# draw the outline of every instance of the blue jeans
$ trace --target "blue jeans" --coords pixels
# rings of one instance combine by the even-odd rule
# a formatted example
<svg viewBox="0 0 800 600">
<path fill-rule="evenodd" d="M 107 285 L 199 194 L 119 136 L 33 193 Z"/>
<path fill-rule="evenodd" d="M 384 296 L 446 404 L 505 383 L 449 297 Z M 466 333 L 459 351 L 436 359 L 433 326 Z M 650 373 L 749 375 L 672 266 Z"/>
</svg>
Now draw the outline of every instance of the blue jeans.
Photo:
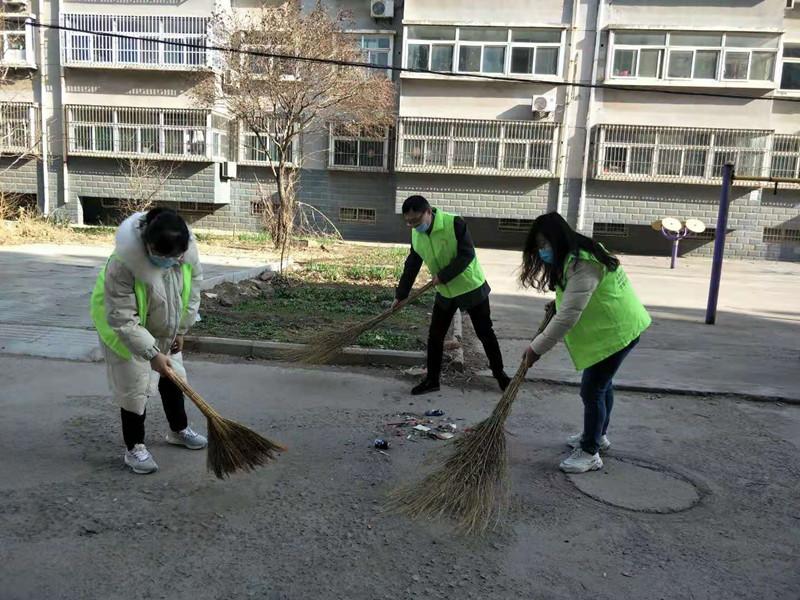
<svg viewBox="0 0 800 600">
<path fill-rule="evenodd" d="M 584 404 L 584 425 L 581 442 L 581 447 L 586 453 L 594 454 L 598 451 L 600 438 L 607 433 L 614 400 L 613 395 L 613 378 L 623 361 L 630 352 L 639 342 L 638 337 L 626 347 L 607 358 L 585 369 L 582 376 L 580 394 Z"/>
</svg>

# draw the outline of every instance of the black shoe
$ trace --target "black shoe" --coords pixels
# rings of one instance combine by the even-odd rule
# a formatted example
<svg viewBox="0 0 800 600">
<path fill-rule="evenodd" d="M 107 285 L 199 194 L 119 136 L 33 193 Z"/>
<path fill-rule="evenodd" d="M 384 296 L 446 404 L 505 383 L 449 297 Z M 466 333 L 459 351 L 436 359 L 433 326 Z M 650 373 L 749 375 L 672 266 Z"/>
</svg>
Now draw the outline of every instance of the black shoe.
<svg viewBox="0 0 800 600">
<path fill-rule="evenodd" d="M 411 389 L 411 395 L 419 395 L 440 391 L 440 386 L 438 382 L 433 382 L 426 379 Z"/>
<path fill-rule="evenodd" d="M 505 391 L 510 383 L 511 379 L 504 371 L 495 377 L 497 381 L 501 390 Z"/>
</svg>

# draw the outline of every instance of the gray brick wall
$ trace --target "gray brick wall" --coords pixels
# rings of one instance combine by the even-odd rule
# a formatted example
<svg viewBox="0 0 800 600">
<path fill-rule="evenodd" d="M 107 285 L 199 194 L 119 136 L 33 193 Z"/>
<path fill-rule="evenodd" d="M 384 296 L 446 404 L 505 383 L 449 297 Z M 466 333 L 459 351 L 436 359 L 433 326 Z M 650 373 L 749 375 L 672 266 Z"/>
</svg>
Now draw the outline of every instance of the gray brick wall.
<svg viewBox="0 0 800 600">
<path fill-rule="evenodd" d="M 586 231 L 591 233 L 594 222 L 630 224 L 635 236 L 629 241 L 616 240 L 621 247 L 633 249 L 649 247 L 656 243 L 660 234 L 646 230 L 652 221 L 667 216 L 702 219 L 709 228 L 715 228 L 718 213 L 720 186 L 689 186 L 670 184 L 626 183 L 592 181 L 587 187 Z M 800 215 L 800 193 L 794 190 L 780 191 L 780 195 L 773 198 L 770 191 L 734 186 L 731 199 L 726 246 L 726 256 L 745 258 L 780 258 L 784 260 L 800 260 L 795 246 L 787 244 L 765 244 L 763 240 L 763 227 L 797 228 Z M 692 254 L 709 255 L 713 252 L 713 243 L 693 243 L 688 241 L 682 244 L 682 250 Z M 662 247 L 669 249 L 668 242 L 664 240 Z"/>
<path fill-rule="evenodd" d="M 33 158 L 19 158 L 12 156 L 4 156 L 0 158 L 0 191 L 8 193 L 27 194 L 38 194 L 38 183 L 40 160 Z"/>
<path fill-rule="evenodd" d="M 397 174 L 397 189 L 395 197 L 395 208 L 399 212 L 403 202 L 409 195 L 420 194 L 426 197 L 431 204 L 467 217 L 490 218 L 531 219 L 541 214 L 556 209 L 557 182 L 551 180 L 515 178 L 414 174 Z"/>
</svg>

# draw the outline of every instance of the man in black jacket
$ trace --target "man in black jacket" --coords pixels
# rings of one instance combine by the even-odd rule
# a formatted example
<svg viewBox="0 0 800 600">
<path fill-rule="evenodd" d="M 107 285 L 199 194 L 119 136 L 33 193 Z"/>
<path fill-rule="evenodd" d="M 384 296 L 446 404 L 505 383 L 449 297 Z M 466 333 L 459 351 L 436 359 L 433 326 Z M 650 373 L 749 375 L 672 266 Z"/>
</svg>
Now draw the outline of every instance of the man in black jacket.
<svg viewBox="0 0 800 600">
<path fill-rule="evenodd" d="M 468 312 L 477 336 L 481 340 L 494 376 L 503 390 L 508 386 L 509 378 L 504 371 L 502 355 L 491 321 L 489 297 L 490 288 L 484 277 L 476 256 L 475 248 L 466 224 L 462 218 L 433 209 L 424 197 L 417 195 L 408 198 L 403 204 L 402 211 L 407 225 L 416 230 L 412 235 L 412 244 L 396 292 L 395 306 L 406 301 L 424 260 L 437 285 L 437 290 L 429 332 L 427 352 L 427 378 L 412 389 L 412 394 L 417 395 L 438 391 L 445 335 L 457 310 Z M 456 249 L 454 257 L 450 258 L 453 245 Z"/>
</svg>

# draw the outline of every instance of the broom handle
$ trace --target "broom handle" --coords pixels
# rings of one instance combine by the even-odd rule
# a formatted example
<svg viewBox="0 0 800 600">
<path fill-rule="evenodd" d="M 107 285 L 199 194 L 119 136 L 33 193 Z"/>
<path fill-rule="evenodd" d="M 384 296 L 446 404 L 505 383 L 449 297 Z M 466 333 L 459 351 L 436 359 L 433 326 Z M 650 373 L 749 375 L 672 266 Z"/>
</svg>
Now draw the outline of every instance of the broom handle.
<svg viewBox="0 0 800 600">
<path fill-rule="evenodd" d="M 545 315 L 540 323 L 536 335 L 541 334 L 546 328 L 556 313 L 555 302 L 549 302 L 545 308 Z M 515 380 L 522 381 L 529 369 L 525 358 L 523 356 L 523 359 L 514 378 Z"/>
<path fill-rule="evenodd" d="M 403 309 L 406 304 L 410 304 L 414 302 L 436 285 L 431 281 L 424 285 L 424 286 L 410 294 L 409 296 L 403 304 L 398 304 L 366 322 L 370 324 L 371 328 L 392 316 L 396 313 Z"/>
<path fill-rule="evenodd" d="M 190 387 L 188 383 L 173 370 L 168 367 L 167 372 L 168 378 L 176 384 L 187 397 L 195 404 L 202 414 L 208 418 L 221 418 L 221 416 L 195 391 Z"/>
</svg>

